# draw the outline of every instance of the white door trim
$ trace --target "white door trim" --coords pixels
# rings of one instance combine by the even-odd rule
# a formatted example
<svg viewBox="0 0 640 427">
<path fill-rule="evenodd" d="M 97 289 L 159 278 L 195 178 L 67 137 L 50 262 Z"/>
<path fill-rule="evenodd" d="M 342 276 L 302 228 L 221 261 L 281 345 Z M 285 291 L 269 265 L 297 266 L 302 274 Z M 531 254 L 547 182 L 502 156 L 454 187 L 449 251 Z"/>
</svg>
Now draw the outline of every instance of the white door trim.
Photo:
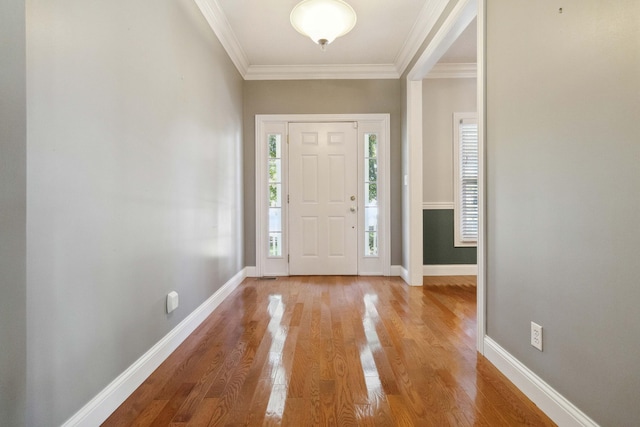
<svg viewBox="0 0 640 427">
<path fill-rule="evenodd" d="M 256 213 L 256 276 L 277 275 L 285 276 L 289 274 L 287 259 L 288 249 L 280 259 L 268 258 L 267 244 L 268 216 L 267 203 L 268 199 L 267 182 L 267 152 L 264 136 L 273 132 L 286 134 L 289 122 L 358 122 L 358 175 L 364 176 L 363 163 L 360 159 L 360 152 L 364 152 L 363 138 L 365 133 L 378 132 L 381 138 L 378 157 L 379 190 L 379 243 L 380 249 L 377 263 L 366 262 L 363 258 L 362 245 L 358 245 L 358 275 L 389 275 L 391 270 L 390 261 L 391 240 L 390 235 L 390 114 L 284 114 L 280 115 L 255 115 L 255 125 Z M 363 215 L 364 198 L 359 196 L 359 217 Z M 282 155 L 287 157 L 283 163 L 288 164 L 288 152 Z M 283 189 L 288 192 L 287 183 L 283 182 Z M 288 173 L 283 173 L 284 176 L 288 178 Z"/>
<path fill-rule="evenodd" d="M 486 21 L 486 4 L 484 0 L 478 1 L 477 24 L 477 97 L 479 168 L 478 186 L 479 221 L 477 249 L 477 264 L 478 268 L 477 279 L 477 349 L 480 354 L 485 354 L 486 320 L 486 285 L 487 281 L 486 222 L 486 175 L 485 171 L 486 153 L 486 61 L 485 53 L 486 49 L 486 39 L 485 35 Z"/>
<path fill-rule="evenodd" d="M 422 210 L 423 192 L 423 158 L 422 154 L 423 150 L 422 80 L 407 80 L 407 134 L 408 146 L 406 164 L 409 179 L 407 192 L 408 200 L 407 206 L 409 210 L 405 218 L 408 218 L 408 226 L 403 228 L 408 231 L 404 236 L 409 253 L 406 255 L 408 276 L 409 280 L 407 283 L 412 286 L 423 286 L 423 214 Z"/>
<path fill-rule="evenodd" d="M 485 153 L 484 145 L 485 117 L 485 0 L 460 0 L 445 19 L 443 23 L 407 75 L 407 109 L 408 133 L 406 154 L 410 157 L 405 162 L 411 162 L 412 153 L 421 152 L 423 141 L 415 136 L 422 134 L 422 121 L 416 121 L 416 108 L 422 108 L 422 89 L 413 83 L 421 82 L 446 51 L 473 19 L 477 15 L 478 52 L 477 79 L 478 136 L 479 152 L 479 232 L 477 248 L 477 263 L 478 267 L 477 286 L 477 351 L 484 355 L 484 340 L 486 333 L 485 315 L 486 309 L 485 289 L 486 277 L 485 220 L 486 207 L 485 202 L 485 173 L 484 169 Z M 403 246 L 410 251 L 403 256 L 407 263 L 409 284 L 417 284 L 419 273 L 415 269 L 423 269 L 416 261 L 422 254 L 422 224 L 417 225 L 415 221 L 410 221 L 409 227 L 404 227 L 403 238 L 411 244 Z M 423 206 L 415 199 L 423 196 L 411 190 L 411 186 L 422 185 L 422 168 L 418 171 L 409 164 L 407 169 L 409 190 L 407 202 L 403 203 L 403 209 L 409 209 L 402 217 L 411 218 Z"/>
</svg>

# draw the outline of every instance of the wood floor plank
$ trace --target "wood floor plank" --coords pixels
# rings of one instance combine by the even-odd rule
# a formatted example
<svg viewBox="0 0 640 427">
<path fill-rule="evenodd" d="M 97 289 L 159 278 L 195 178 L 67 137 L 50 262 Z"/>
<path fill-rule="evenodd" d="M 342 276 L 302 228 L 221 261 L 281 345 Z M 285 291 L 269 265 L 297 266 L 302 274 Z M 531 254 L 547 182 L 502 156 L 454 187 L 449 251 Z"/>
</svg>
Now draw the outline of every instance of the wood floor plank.
<svg viewBox="0 0 640 427">
<path fill-rule="evenodd" d="M 207 426 L 212 418 L 214 413 L 218 406 L 218 399 L 209 399 L 205 398 L 199 403 L 198 409 L 194 415 L 187 424 L 188 427 Z"/>
<path fill-rule="evenodd" d="M 372 419 L 375 425 L 385 426 L 386 425 L 393 425 L 393 418 L 387 397 L 385 393 L 379 378 L 372 376 L 370 377 L 366 377 L 368 400 L 366 407 L 367 411 L 367 417 Z M 359 405 L 360 407 L 364 407 L 366 405 Z M 368 421 L 363 420 L 363 424 Z"/>
<path fill-rule="evenodd" d="M 213 363 L 201 375 L 198 381 L 189 395 L 174 417 L 174 422 L 180 422 L 184 423 L 189 422 L 196 412 L 202 400 L 208 397 L 220 397 L 220 395 L 212 396 L 211 389 L 213 385 L 215 366 L 222 365 L 219 352 L 214 355 Z M 244 348 L 244 352 L 238 365 L 227 379 L 226 387 L 237 391 L 243 383 L 245 378 L 252 363 L 259 341 L 264 336 L 265 322 L 248 321 L 250 325 L 245 331 L 243 335 L 250 335 L 248 343 Z"/>
<path fill-rule="evenodd" d="M 129 423 L 129 425 L 137 427 L 143 427 L 150 426 L 167 404 L 169 400 L 153 400 L 142 412 L 132 423 Z"/>
<path fill-rule="evenodd" d="M 420 426 L 420 422 L 411 416 L 410 412 L 406 406 L 404 400 L 402 397 L 403 396 L 393 395 L 388 396 L 389 403 L 393 416 L 395 422 L 397 426 L 407 427 Z"/>
<path fill-rule="evenodd" d="M 167 403 L 153 421 L 151 425 L 169 425 L 171 422 L 175 414 L 193 388 L 194 384 L 192 383 L 183 383 L 176 391 L 176 392 Z"/>
<path fill-rule="evenodd" d="M 247 404 L 240 406 L 246 409 L 243 411 L 231 412 L 227 418 L 227 422 L 226 426 L 261 426 L 264 421 L 273 387 L 272 379 L 262 379 L 258 381 L 252 400 L 245 403 Z"/>
<path fill-rule="evenodd" d="M 335 403 L 335 380 L 320 380 L 320 425 L 327 426 L 337 426 L 337 409 Z"/>
<path fill-rule="evenodd" d="M 399 278 L 377 277 L 301 276 L 268 280 L 246 279 L 102 425 L 115 426 L 340 426 L 554 426 L 552 422 L 492 365 L 475 351 L 476 331 L 475 280 L 473 276 L 426 278 L 422 288 L 408 287 Z"/>
</svg>

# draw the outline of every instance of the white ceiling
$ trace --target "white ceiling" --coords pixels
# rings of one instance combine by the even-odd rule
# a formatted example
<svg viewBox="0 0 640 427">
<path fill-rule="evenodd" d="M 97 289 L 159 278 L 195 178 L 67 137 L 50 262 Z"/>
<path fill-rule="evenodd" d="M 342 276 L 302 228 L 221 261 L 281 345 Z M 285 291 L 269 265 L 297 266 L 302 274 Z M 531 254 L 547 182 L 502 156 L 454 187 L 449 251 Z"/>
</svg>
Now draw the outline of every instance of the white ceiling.
<svg viewBox="0 0 640 427">
<path fill-rule="evenodd" d="M 450 47 L 446 53 L 440 58 L 440 63 L 477 63 L 477 23 L 476 19 L 474 19 Z"/>
<path fill-rule="evenodd" d="M 308 38 L 297 32 L 291 25 L 289 19 L 290 12 L 300 0 L 195 0 L 241 73 L 247 79 L 322 78 L 396 78 L 401 75 L 446 6 L 449 0 L 347 0 L 356 12 L 358 17 L 356 26 L 350 33 L 337 39 L 323 51 Z M 475 20 L 444 57 L 444 62 L 475 62 Z"/>
</svg>

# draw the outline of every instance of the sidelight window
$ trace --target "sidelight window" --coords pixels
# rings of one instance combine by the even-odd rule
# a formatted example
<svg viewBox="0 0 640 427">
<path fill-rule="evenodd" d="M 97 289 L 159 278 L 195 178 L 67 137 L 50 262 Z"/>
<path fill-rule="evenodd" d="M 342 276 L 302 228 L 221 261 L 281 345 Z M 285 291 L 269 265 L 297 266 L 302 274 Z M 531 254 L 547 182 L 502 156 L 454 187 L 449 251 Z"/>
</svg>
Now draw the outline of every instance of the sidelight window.
<svg viewBox="0 0 640 427">
<path fill-rule="evenodd" d="M 365 171 L 364 184 L 364 193 L 365 197 L 364 204 L 364 221 L 365 225 L 364 230 L 364 253 L 365 257 L 369 257 L 378 256 L 378 235 L 379 229 L 378 214 L 378 133 L 364 133 L 365 140 L 364 167 Z"/>
<path fill-rule="evenodd" d="M 268 191 L 268 257 L 282 257 L 283 244 L 282 195 L 283 184 L 282 177 L 282 134 L 268 134 L 267 138 L 268 148 Z"/>
</svg>

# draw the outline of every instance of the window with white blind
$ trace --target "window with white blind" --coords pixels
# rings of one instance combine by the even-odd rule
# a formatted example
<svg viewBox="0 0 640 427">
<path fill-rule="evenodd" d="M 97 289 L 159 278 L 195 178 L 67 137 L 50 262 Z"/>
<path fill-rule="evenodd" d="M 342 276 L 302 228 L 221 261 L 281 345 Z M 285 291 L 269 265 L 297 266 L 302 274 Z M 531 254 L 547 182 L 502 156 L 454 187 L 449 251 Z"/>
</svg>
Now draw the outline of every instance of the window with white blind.
<svg viewBox="0 0 640 427">
<path fill-rule="evenodd" d="M 454 189 L 455 205 L 454 246 L 476 246 L 478 237 L 478 137 L 477 113 L 454 113 Z"/>
</svg>

